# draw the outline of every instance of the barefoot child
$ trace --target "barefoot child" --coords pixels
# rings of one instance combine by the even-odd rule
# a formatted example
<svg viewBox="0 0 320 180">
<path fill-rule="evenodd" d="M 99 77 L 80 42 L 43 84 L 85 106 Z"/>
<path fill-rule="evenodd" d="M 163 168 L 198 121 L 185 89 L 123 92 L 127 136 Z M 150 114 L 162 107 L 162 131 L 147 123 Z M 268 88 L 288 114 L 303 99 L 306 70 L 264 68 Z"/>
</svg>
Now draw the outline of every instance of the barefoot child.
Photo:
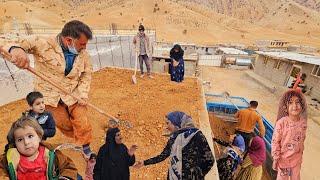
<svg viewBox="0 0 320 180">
<path fill-rule="evenodd" d="M 43 136 L 43 131 L 40 125 L 34 120 L 23 115 L 20 119 L 13 123 L 7 137 L 8 141 L 8 145 L 5 150 L 5 154 L 0 157 L 0 171 L 3 171 L 12 180 L 36 180 L 59 179 L 75 180 L 77 177 L 77 170 L 71 159 L 62 154 L 59 150 L 55 150 L 52 145 L 46 143 L 42 143 L 41 140 Z"/>
<path fill-rule="evenodd" d="M 27 95 L 26 100 L 30 108 L 30 109 L 28 112 L 28 116 L 29 116 L 37 120 L 37 121 L 40 125 L 42 128 L 44 133 L 43 136 L 43 140 L 45 140 L 49 137 L 53 137 L 55 135 L 56 131 L 55 122 L 51 113 L 47 111 L 45 111 L 45 107 L 43 95 L 40 92 L 34 91 L 35 92 L 31 92 Z"/>
<path fill-rule="evenodd" d="M 277 121 L 275 125 L 272 141 L 272 152 L 271 152 L 273 159 L 273 169 L 278 171 L 277 180 L 288 180 L 289 178 L 292 180 L 300 180 L 300 173 L 302 161 L 302 157 L 304 148 L 304 142 L 306 137 L 307 121 L 307 107 L 305 99 L 303 95 L 300 91 L 294 90 L 288 90 L 283 96 L 280 101 L 279 106 Z"/>
</svg>

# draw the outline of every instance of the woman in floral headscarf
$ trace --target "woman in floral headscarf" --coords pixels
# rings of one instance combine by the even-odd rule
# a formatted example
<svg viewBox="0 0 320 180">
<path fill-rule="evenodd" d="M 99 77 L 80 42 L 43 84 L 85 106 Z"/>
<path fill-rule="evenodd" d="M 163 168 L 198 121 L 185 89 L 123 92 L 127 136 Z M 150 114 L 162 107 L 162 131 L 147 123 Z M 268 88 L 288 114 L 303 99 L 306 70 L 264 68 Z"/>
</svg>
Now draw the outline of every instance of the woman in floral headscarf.
<svg viewBox="0 0 320 180">
<path fill-rule="evenodd" d="M 214 158 L 211 150 L 208 144 L 206 139 L 200 130 L 194 127 L 191 117 L 180 111 L 176 111 L 167 114 L 167 128 L 171 133 L 170 138 L 166 146 L 161 154 L 157 156 L 136 164 L 135 167 L 140 167 L 144 166 L 158 163 L 165 160 L 166 158 L 170 157 L 170 164 L 167 179 L 170 180 L 190 180 L 203 180 L 205 176 L 210 170 L 214 163 Z"/>
</svg>

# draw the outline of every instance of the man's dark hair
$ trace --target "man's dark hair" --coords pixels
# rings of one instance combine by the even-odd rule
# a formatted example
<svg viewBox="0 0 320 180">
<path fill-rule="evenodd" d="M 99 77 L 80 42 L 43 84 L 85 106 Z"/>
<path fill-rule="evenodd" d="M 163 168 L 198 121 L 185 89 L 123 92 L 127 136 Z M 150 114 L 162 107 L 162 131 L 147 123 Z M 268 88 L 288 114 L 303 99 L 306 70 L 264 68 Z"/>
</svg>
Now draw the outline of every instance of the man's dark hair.
<svg viewBox="0 0 320 180">
<path fill-rule="evenodd" d="M 139 26 L 138 30 L 141 31 L 139 30 L 145 31 L 145 29 L 143 25 L 142 24 L 140 25 Z"/>
<path fill-rule="evenodd" d="M 32 106 L 35 100 L 39 98 L 43 98 L 43 97 L 42 93 L 41 93 L 37 91 L 33 91 L 35 92 L 31 92 L 27 95 L 26 100 L 30 107 L 31 106 Z"/>
<path fill-rule="evenodd" d="M 257 108 L 258 106 L 258 102 L 256 101 L 250 101 L 250 106 L 254 108 Z"/>
<path fill-rule="evenodd" d="M 80 21 L 76 20 L 72 20 L 65 24 L 62 30 L 61 34 L 64 38 L 65 37 L 69 36 L 76 39 L 79 39 L 81 34 L 83 33 L 89 40 L 92 39 L 92 32 L 88 25 L 87 25 Z"/>
</svg>

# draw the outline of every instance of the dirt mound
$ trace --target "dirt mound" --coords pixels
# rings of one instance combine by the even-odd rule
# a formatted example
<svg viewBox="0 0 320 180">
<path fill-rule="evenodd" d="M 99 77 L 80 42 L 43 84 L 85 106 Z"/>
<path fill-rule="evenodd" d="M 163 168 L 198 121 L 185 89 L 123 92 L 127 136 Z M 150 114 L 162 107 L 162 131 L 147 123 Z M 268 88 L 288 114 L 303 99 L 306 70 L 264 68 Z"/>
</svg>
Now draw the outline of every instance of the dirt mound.
<svg viewBox="0 0 320 180">
<path fill-rule="evenodd" d="M 169 76 L 161 75 L 155 75 L 155 79 L 150 79 L 146 77 L 144 79 L 138 78 L 138 83 L 134 86 L 131 81 L 132 71 L 116 69 L 104 69 L 94 73 L 90 94 L 90 102 L 100 107 L 104 110 L 121 119 L 132 121 L 134 128 L 130 129 L 122 129 L 122 133 L 124 137 L 124 142 L 128 147 L 136 143 L 139 147 L 136 154 L 136 160 L 143 160 L 152 157 L 161 153 L 167 141 L 167 137 L 162 136 L 166 126 L 165 117 L 166 113 L 176 110 L 184 111 L 192 116 L 198 127 L 199 123 L 199 113 L 202 103 L 200 97 L 200 89 L 195 78 L 188 78 L 182 83 L 171 82 Z M 6 142 L 6 135 L 12 122 L 18 118 L 27 107 L 25 100 L 20 100 L 0 107 L 0 135 L 0 152 L 3 152 L 4 146 Z M 92 146 L 96 153 L 105 140 L 105 131 L 103 127 L 107 124 L 107 119 L 91 109 L 90 108 L 88 115 L 94 130 Z M 159 164 L 139 169 L 131 169 L 132 179 L 165 179 L 167 171 L 167 161 Z M 84 176 L 85 166 L 85 162 L 79 153 L 69 150 L 63 151 L 70 156 L 74 161 L 79 169 L 80 174 Z M 58 131 L 57 135 L 48 141 L 52 143 L 58 143 L 73 142 L 72 139 L 66 138 Z"/>
</svg>

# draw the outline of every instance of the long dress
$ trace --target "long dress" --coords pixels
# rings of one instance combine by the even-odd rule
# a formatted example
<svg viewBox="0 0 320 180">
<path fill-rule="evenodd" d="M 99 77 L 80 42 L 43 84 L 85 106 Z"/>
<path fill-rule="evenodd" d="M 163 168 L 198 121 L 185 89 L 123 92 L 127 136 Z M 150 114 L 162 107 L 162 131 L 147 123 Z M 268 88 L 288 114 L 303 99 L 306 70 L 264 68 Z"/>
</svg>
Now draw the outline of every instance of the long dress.
<svg viewBox="0 0 320 180">
<path fill-rule="evenodd" d="M 244 160 L 242 164 L 241 163 L 241 168 L 237 176 L 236 180 L 261 180 L 262 176 L 262 165 L 261 165 L 257 167 L 253 166 L 252 162 L 249 156 L 247 156 Z"/>
<path fill-rule="evenodd" d="M 175 68 L 173 65 L 173 61 L 176 61 L 172 59 L 170 64 L 169 65 L 169 70 L 171 77 L 171 81 L 180 82 L 182 82 L 184 79 L 184 62 L 183 58 L 181 58 L 179 59 L 179 63 Z"/>
<path fill-rule="evenodd" d="M 107 142 L 100 149 L 98 153 L 93 175 L 95 180 L 128 180 L 130 179 L 130 175 L 129 166 L 132 166 L 135 162 L 135 155 L 131 156 L 128 154 L 128 150 L 126 146 L 123 144 L 116 144 L 114 138 L 118 130 L 117 128 L 112 128 L 116 130 L 109 134 L 107 132 Z"/>
<path fill-rule="evenodd" d="M 262 174 L 262 166 L 266 159 L 266 146 L 264 141 L 261 137 L 257 136 L 253 137 L 252 139 L 246 155 L 245 156 L 243 163 L 241 164 L 241 168 L 236 179 L 237 180 L 261 180 Z"/>
</svg>

